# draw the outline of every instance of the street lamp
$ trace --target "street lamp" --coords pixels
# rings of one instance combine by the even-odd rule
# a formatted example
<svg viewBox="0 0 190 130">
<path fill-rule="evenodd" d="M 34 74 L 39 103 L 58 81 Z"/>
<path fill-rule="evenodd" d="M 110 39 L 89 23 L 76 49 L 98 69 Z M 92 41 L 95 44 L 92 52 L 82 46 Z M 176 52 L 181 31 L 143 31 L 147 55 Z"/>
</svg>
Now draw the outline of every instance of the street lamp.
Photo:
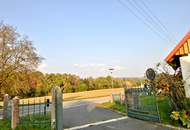
<svg viewBox="0 0 190 130">
<path fill-rule="evenodd" d="M 115 69 L 113 68 L 109 68 L 108 71 L 109 69 L 111 76 L 111 81 L 112 79 L 111 83 L 112 81 L 111 85 L 112 83 L 112 89 L 113 87 L 113 79 L 112 74 Z"/>
</svg>

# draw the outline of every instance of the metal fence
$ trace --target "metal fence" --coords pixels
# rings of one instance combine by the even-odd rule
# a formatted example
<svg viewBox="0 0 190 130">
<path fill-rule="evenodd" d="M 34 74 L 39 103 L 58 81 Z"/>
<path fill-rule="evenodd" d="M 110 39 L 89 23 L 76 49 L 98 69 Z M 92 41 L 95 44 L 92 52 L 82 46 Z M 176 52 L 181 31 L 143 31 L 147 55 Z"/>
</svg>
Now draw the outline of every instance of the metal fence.
<svg viewBox="0 0 190 130">
<path fill-rule="evenodd" d="M 153 121 L 160 122 L 160 117 L 157 102 L 156 97 L 153 90 L 149 87 L 144 87 L 146 88 L 134 88 L 126 89 L 125 93 L 126 97 L 127 108 L 128 116 L 140 119 Z"/>
<path fill-rule="evenodd" d="M 50 115 L 51 107 L 50 101 L 51 100 L 44 98 L 28 100 L 21 100 L 19 103 L 19 119 L 18 128 L 20 128 L 24 129 L 28 127 L 34 127 L 34 128 L 38 127 L 46 129 L 46 128 L 50 128 L 51 124 L 51 119 Z"/>
<path fill-rule="evenodd" d="M 3 104 L 4 109 L 0 108 L 0 119 L 4 118 L 3 119 L 0 123 L 0 129 L 7 129 L 26 130 L 32 130 L 39 129 L 39 128 L 43 130 L 53 130 L 51 129 L 62 130 L 63 128 L 63 101 L 62 92 L 60 88 L 58 87 L 53 87 L 52 92 L 52 96 L 41 97 L 26 99 L 19 99 L 18 97 L 14 97 L 12 100 L 8 95 L 9 94 L 5 94 Z"/>
</svg>

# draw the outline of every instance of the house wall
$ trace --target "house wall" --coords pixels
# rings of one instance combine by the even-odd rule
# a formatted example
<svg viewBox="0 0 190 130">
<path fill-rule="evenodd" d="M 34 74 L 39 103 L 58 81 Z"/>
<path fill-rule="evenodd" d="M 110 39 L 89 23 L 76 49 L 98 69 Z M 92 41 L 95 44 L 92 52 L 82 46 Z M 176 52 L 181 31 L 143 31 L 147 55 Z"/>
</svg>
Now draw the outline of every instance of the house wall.
<svg viewBox="0 0 190 130">
<path fill-rule="evenodd" d="M 185 88 L 186 97 L 190 98 L 190 54 L 187 56 L 180 57 L 180 61 L 182 72 L 183 79 L 185 82 L 184 86 Z"/>
</svg>

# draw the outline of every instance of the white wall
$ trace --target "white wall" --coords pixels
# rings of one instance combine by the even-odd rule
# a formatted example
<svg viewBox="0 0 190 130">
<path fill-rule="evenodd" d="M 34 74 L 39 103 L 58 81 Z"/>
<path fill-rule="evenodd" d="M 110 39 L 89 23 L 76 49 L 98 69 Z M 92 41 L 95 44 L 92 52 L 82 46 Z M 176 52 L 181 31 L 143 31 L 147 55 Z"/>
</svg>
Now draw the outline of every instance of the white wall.
<svg viewBox="0 0 190 130">
<path fill-rule="evenodd" d="M 184 87 L 185 85 L 185 89 L 186 97 L 190 98 L 190 53 L 188 56 L 180 57 L 180 61 L 182 72 L 183 79 L 185 82 Z"/>
</svg>

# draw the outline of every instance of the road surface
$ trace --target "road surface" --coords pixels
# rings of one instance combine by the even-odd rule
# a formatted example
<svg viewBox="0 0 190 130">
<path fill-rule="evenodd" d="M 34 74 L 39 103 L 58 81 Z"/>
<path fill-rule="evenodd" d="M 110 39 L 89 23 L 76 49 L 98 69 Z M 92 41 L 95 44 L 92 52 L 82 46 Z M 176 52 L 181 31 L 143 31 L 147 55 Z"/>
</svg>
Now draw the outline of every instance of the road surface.
<svg viewBox="0 0 190 130">
<path fill-rule="evenodd" d="M 63 111 L 63 121 L 64 129 L 67 130 L 174 130 L 174 129 L 166 127 L 164 127 L 155 123 L 135 119 L 127 117 L 107 109 L 96 106 L 96 101 L 89 101 L 85 100 L 87 101 L 77 101 L 68 107 L 65 107 Z"/>
</svg>

